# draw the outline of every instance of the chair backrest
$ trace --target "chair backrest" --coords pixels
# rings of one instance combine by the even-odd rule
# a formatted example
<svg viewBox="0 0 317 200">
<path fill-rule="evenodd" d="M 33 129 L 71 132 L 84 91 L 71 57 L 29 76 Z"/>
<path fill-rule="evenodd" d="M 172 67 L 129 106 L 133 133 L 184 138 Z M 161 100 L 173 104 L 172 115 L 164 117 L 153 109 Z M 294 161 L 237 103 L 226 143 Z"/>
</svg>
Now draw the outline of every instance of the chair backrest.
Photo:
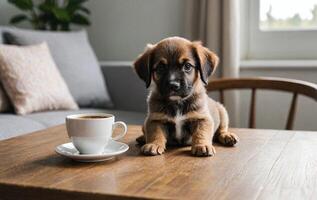
<svg viewBox="0 0 317 200">
<path fill-rule="evenodd" d="M 256 90 L 261 89 L 278 90 L 293 93 L 293 96 L 287 120 L 286 127 L 287 130 L 293 130 L 294 119 L 296 111 L 298 93 L 311 98 L 317 101 L 317 85 L 313 83 L 308 82 L 299 80 L 282 78 L 268 77 L 258 77 L 256 78 L 234 78 L 218 79 L 210 81 L 206 88 L 208 92 L 215 91 L 220 91 L 220 102 L 224 104 L 224 90 L 239 89 L 252 89 L 250 108 L 249 121 L 249 128 L 255 128 L 256 106 Z"/>
</svg>

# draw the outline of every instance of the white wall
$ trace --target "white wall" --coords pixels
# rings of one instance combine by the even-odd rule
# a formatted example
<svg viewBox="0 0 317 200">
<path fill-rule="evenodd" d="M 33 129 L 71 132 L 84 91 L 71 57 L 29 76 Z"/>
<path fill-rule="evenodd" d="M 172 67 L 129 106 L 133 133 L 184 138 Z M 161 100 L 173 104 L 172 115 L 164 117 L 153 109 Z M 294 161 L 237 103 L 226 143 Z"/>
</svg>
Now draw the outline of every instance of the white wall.
<svg viewBox="0 0 317 200">
<path fill-rule="evenodd" d="M 95 50 L 99 60 L 133 60 L 142 52 L 146 44 L 152 42 L 156 42 L 166 37 L 178 35 L 183 37 L 184 29 L 184 17 L 185 13 L 184 2 L 183 0 L 91 0 L 87 3 L 87 7 L 92 11 L 91 17 L 92 25 L 88 29 L 90 40 Z M 7 0 L 0 0 L 0 25 L 7 25 L 10 17 L 19 12 L 19 11 L 7 3 Z M 24 23 L 22 27 L 28 27 Z"/>
<path fill-rule="evenodd" d="M 0 25 L 7 25 L 12 15 L 16 14 L 20 11 L 16 9 L 16 8 L 12 6 L 8 3 L 7 4 L 7 0 L 0 0 Z"/>
<path fill-rule="evenodd" d="M 138 54 L 142 52 L 146 44 L 152 42 L 156 42 L 166 37 L 171 36 L 178 35 L 182 36 L 184 32 L 184 25 L 183 21 L 184 17 L 184 7 L 183 0 L 90 0 L 88 6 L 93 13 L 91 19 L 93 22 L 92 26 L 88 29 L 91 41 L 100 60 L 134 60 Z"/>
</svg>

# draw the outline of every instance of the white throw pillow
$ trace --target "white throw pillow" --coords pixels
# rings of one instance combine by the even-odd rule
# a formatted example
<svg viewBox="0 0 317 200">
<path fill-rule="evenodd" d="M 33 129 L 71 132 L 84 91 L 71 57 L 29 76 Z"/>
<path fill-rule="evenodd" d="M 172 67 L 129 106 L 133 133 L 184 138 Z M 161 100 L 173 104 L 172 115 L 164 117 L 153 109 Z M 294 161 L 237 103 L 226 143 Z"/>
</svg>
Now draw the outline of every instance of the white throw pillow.
<svg viewBox="0 0 317 200">
<path fill-rule="evenodd" d="M 11 102 L 17 114 L 27 114 L 32 112 L 48 110 L 69 109 L 78 109 L 78 107 L 70 93 L 66 84 L 59 72 L 53 60 L 47 45 L 46 43 L 40 43 L 42 44 L 27 46 L 0 45 L 0 79 L 5 90 L 11 101 Z"/>
<path fill-rule="evenodd" d="M 5 40 L 10 44 L 19 45 L 31 45 L 38 44 L 42 42 L 47 42 L 51 54 L 72 95 L 80 107 L 107 108 L 113 107 L 109 93 L 107 89 L 106 83 L 97 59 L 89 42 L 86 30 L 66 32 L 28 30 L 13 28 L 5 28 L 4 31 Z"/>
</svg>

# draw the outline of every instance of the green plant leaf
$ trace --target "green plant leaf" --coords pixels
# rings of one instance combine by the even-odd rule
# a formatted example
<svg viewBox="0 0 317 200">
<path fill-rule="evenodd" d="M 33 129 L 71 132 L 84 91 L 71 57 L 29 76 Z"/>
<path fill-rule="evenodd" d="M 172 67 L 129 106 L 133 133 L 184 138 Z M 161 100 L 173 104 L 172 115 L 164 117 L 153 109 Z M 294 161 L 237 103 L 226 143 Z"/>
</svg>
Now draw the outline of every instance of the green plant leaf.
<svg viewBox="0 0 317 200">
<path fill-rule="evenodd" d="M 15 24 L 23 21 L 28 19 L 28 17 L 27 16 L 23 14 L 18 14 L 20 15 L 17 15 L 11 18 L 10 20 L 10 24 Z"/>
<path fill-rule="evenodd" d="M 73 5 L 80 5 L 88 1 L 89 0 L 68 0 L 68 5 L 72 6 Z"/>
<path fill-rule="evenodd" d="M 68 22 L 72 19 L 71 18 L 67 10 L 62 8 L 60 8 L 54 7 L 56 8 L 52 8 L 54 9 L 52 10 L 55 17 L 59 20 L 63 22 Z"/>
<path fill-rule="evenodd" d="M 45 3 L 43 3 L 39 5 L 38 6 L 39 10 L 45 13 L 52 13 L 52 11 L 54 7 L 55 6 L 50 4 L 43 2 Z"/>
<path fill-rule="evenodd" d="M 20 9 L 23 10 L 32 10 L 34 5 L 32 0 L 8 0 L 8 2 L 14 5 Z"/>
<path fill-rule="evenodd" d="M 90 25 L 90 22 L 87 17 L 84 16 L 80 14 L 74 14 L 73 18 L 72 18 L 71 22 L 75 24 L 86 25 Z"/>
<path fill-rule="evenodd" d="M 84 7 L 80 6 L 78 9 L 82 11 L 87 14 L 90 14 L 90 10 Z"/>
<path fill-rule="evenodd" d="M 68 4 L 63 4 L 63 6 L 59 6 L 59 0 L 6 0 L 13 5 L 21 10 L 25 11 L 25 14 L 15 15 L 9 22 L 13 24 L 21 22 L 26 20 L 30 22 L 34 29 L 49 30 L 70 30 L 71 24 L 86 25 L 90 25 L 90 22 L 88 16 L 90 14 L 90 10 L 83 5 L 83 4 L 89 0 L 64 0 L 64 2 Z"/>
<path fill-rule="evenodd" d="M 77 10 L 86 10 L 83 12 L 86 12 L 88 14 L 91 12 L 86 8 L 81 5 L 87 1 L 88 0 L 69 0 L 67 5 L 66 8 L 70 13 L 74 13 Z"/>
</svg>

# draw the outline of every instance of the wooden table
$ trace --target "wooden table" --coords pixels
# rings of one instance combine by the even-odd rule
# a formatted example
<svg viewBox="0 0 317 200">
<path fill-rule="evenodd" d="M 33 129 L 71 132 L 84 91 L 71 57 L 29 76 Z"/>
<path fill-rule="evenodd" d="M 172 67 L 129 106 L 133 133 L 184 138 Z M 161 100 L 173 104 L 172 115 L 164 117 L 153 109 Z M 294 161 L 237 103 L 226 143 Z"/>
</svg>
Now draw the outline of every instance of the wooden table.
<svg viewBox="0 0 317 200">
<path fill-rule="evenodd" d="M 135 138 L 142 133 L 139 126 L 129 126 L 129 131 L 124 141 L 129 144 L 131 150 L 111 161 L 98 163 L 79 163 L 58 155 L 54 151 L 54 146 L 68 141 L 65 126 L 57 126 L 49 129 L 6 140 L 0 142 L 0 199 L 107 199 L 144 198 L 175 199 L 317 199 L 317 132 L 239 129 L 231 129 L 240 136 L 241 141 L 237 147 L 231 148 L 216 146 L 217 153 L 215 157 L 191 157 L 190 152 L 190 147 L 172 149 L 162 156 L 148 157 L 139 154 L 139 147 L 135 146 Z"/>
</svg>

